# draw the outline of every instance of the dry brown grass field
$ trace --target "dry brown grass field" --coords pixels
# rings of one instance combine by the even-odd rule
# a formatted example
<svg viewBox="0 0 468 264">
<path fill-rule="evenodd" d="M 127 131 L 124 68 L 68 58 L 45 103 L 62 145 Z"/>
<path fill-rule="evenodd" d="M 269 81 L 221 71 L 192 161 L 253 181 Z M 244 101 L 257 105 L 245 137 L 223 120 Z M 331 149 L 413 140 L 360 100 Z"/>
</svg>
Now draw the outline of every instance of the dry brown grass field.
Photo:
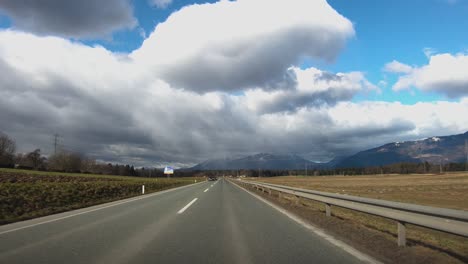
<svg viewBox="0 0 468 264">
<path fill-rule="evenodd" d="M 291 176 L 268 178 L 253 178 L 247 180 L 252 180 L 303 188 L 335 193 L 409 203 L 462 210 L 468 211 L 468 173 L 450 173 L 448 174 L 436 174 L 386 175 L 349 176 L 329 176 L 299 177 Z M 408 238 L 409 248 L 413 248 L 417 251 L 422 248 L 428 249 L 436 254 L 444 255 L 449 258 L 443 259 L 443 263 L 468 263 L 468 239 L 427 229 L 414 226 L 408 226 Z M 351 222 L 365 228 L 382 233 L 382 236 L 396 244 L 397 229 L 394 221 L 356 212 L 350 210 L 334 207 L 332 211 L 335 217 L 344 221 Z M 301 206 L 305 209 L 320 211 L 324 211 L 323 204 L 311 201 L 302 200 Z"/>
<path fill-rule="evenodd" d="M 387 200 L 417 204 L 455 209 L 468 210 L 468 173 L 452 173 L 448 174 L 430 174 L 390 175 L 345 176 L 331 176 L 297 177 L 291 176 L 267 178 L 256 178 L 255 180 L 260 181 L 322 191 L 366 197 Z"/>
</svg>

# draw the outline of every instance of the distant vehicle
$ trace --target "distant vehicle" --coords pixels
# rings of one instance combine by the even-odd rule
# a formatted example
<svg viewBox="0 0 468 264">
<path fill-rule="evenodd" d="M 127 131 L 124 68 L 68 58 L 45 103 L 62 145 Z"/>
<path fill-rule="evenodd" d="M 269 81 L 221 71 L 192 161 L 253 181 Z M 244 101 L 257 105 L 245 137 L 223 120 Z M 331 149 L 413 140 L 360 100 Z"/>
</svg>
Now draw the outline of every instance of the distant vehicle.
<svg viewBox="0 0 468 264">
<path fill-rule="evenodd" d="M 217 177 L 211 176 L 209 178 L 208 176 L 208 181 L 216 181 L 219 179 Z"/>
</svg>

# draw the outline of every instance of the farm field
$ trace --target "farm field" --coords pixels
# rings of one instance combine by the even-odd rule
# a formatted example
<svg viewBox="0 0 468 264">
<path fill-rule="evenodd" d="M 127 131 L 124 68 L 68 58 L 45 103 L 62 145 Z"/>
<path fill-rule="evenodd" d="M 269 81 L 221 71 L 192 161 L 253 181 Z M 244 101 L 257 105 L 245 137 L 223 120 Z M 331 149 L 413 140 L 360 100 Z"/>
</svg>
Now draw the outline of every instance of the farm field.
<svg viewBox="0 0 468 264">
<path fill-rule="evenodd" d="M 292 176 L 265 178 L 257 178 L 253 180 L 320 191 L 352 195 L 387 200 L 432 206 L 464 210 L 468 210 L 468 177 L 468 173 L 452 173 L 448 174 L 430 174 L 390 175 L 343 176 L 326 176 L 296 177 Z"/>
<path fill-rule="evenodd" d="M 299 177 L 291 176 L 267 178 L 252 178 L 246 179 L 321 191 L 409 203 L 462 210 L 468 211 L 468 173 L 451 173 L 440 175 L 381 175 L 359 176 L 327 176 Z M 418 252 L 421 248 L 434 250 L 448 256 L 456 263 L 468 263 L 468 239 L 436 231 L 409 225 L 407 235 L 410 248 Z M 336 207 L 332 207 L 332 212 L 335 219 L 339 219 L 343 223 L 347 223 L 379 233 L 393 246 L 396 242 L 397 230 L 395 222 L 383 218 Z M 322 217 L 311 221 L 321 226 L 329 230 L 340 229 L 326 223 L 323 204 L 317 202 L 302 200 L 300 207 L 296 208 L 297 210 L 321 212 Z M 287 197 L 282 203 L 294 204 L 294 197 Z M 341 235 L 345 237 L 358 236 L 349 232 Z"/>
<path fill-rule="evenodd" d="M 83 174 L 61 173 L 6 169 L 0 169 L 0 224 L 5 224 L 71 210 L 141 195 L 142 185 L 145 185 L 145 193 L 155 192 L 188 184 L 203 180 L 203 178 L 176 178 L 170 179 L 129 177 Z"/>
</svg>

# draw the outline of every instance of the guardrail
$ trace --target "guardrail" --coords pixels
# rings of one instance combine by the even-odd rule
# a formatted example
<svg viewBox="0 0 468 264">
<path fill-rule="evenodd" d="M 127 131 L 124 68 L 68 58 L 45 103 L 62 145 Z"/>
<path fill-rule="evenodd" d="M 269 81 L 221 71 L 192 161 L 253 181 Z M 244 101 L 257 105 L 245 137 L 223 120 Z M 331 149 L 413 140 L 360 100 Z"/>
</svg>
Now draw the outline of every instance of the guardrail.
<svg viewBox="0 0 468 264">
<path fill-rule="evenodd" d="M 300 204 L 300 199 L 303 198 L 324 203 L 325 207 L 326 216 L 330 217 L 332 214 L 331 206 L 336 206 L 390 219 L 397 221 L 398 233 L 398 246 L 406 246 L 406 225 L 411 224 L 464 237 L 468 237 L 468 212 L 466 211 L 424 206 L 411 204 L 374 199 L 353 196 L 322 192 L 273 184 L 250 181 L 237 181 L 238 183 L 252 186 L 256 189 L 267 192 L 272 196 L 272 190 L 277 191 L 280 199 L 285 194 L 290 194 L 296 197 L 296 204 Z"/>
</svg>

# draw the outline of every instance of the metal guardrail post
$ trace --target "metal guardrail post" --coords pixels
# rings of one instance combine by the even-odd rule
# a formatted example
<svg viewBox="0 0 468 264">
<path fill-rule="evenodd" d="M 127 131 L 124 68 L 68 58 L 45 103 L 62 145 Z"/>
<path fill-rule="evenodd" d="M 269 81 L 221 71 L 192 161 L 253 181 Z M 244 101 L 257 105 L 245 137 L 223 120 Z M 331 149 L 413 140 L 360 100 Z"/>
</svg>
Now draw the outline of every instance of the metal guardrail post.
<svg viewBox="0 0 468 264">
<path fill-rule="evenodd" d="M 449 209 L 445 208 L 441 208 L 426 206 L 404 203 L 390 201 L 347 195 L 333 193 L 329 193 L 305 189 L 298 188 L 287 186 L 279 185 L 275 184 L 265 183 L 266 186 L 281 188 L 302 193 L 312 194 L 317 195 L 324 197 L 335 198 L 340 200 L 344 200 L 383 207 L 405 211 L 445 218 L 451 218 L 454 220 L 468 222 L 468 212 L 466 211 Z"/>
<path fill-rule="evenodd" d="M 272 192 L 270 188 L 268 188 L 268 193 L 271 197 L 272 193 Z"/>
<path fill-rule="evenodd" d="M 331 217 L 332 213 L 331 215 L 331 205 L 329 204 L 325 204 L 325 208 L 326 214 L 327 217 Z"/>
<path fill-rule="evenodd" d="M 406 226 L 404 222 L 398 221 L 398 246 L 401 247 L 405 247 L 406 245 Z"/>
<path fill-rule="evenodd" d="M 298 206 L 300 205 L 301 198 L 299 198 L 301 197 L 296 195 L 295 197 L 296 197 L 295 201 L 295 205 Z"/>
</svg>

